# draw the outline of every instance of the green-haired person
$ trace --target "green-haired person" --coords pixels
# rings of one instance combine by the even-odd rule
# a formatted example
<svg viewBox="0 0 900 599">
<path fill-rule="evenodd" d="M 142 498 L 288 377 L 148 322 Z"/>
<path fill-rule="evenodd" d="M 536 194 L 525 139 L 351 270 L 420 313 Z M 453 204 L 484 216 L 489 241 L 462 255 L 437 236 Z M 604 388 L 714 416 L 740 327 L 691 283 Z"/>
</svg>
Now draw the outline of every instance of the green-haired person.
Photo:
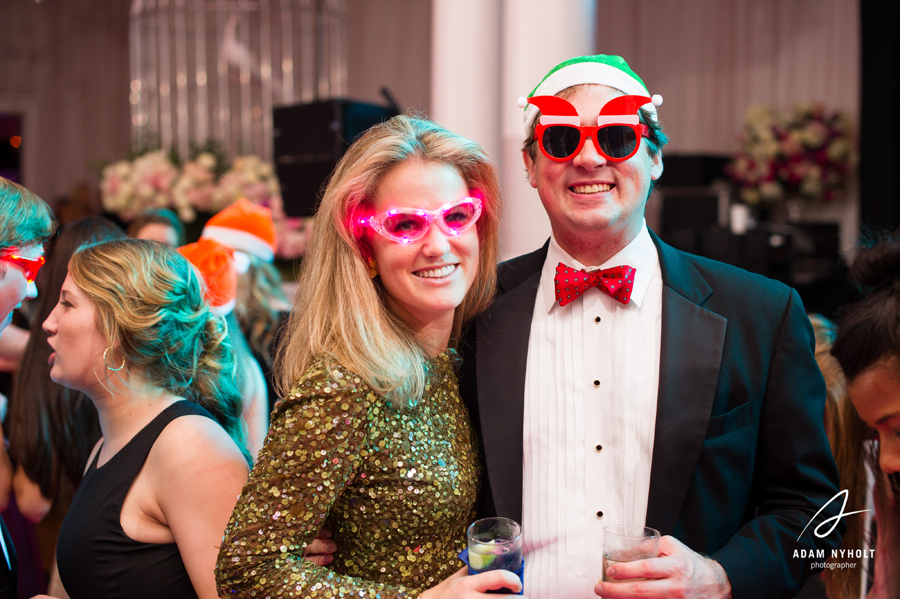
<svg viewBox="0 0 900 599">
<path fill-rule="evenodd" d="M 10 324 L 13 310 L 25 299 L 38 297 L 34 281 L 37 273 L 44 262 L 43 253 L 43 243 L 53 232 L 55 225 L 50 209 L 40 198 L 25 188 L 0 176 L 0 320 L 0 333 Z M 16 596 L 16 555 L 12 540 L 5 526 L 0 519 L 0 596 Z M 4 449 L 3 462 L 8 465 Z"/>
</svg>

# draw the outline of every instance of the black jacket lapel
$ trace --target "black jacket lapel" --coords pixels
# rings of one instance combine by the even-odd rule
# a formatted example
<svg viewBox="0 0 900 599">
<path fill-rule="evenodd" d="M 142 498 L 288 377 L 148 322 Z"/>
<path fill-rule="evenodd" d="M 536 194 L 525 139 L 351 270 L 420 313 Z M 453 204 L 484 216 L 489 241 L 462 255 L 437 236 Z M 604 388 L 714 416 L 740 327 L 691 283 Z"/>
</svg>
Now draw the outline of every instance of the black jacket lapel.
<svg viewBox="0 0 900 599">
<path fill-rule="evenodd" d="M 477 357 L 476 366 L 479 420 L 489 479 L 486 486 L 490 488 L 496 514 L 521 521 L 522 501 L 523 402 L 529 338 L 533 312 L 542 268 L 548 245 L 539 250 L 501 265 L 499 271 L 500 293 L 492 305 L 478 320 L 476 344 Z"/>
<path fill-rule="evenodd" d="M 658 248 L 663 281 L 660 371 L 655 437 L 651 471 L 647 524 L 667 535 L 673 531 L 690 485 L 706 434 L 716 389 L 727 324 L 727 319 L 700 306 L 714 292 L 685 255 L 668 246 L 652 235 Z"/>
</svg>

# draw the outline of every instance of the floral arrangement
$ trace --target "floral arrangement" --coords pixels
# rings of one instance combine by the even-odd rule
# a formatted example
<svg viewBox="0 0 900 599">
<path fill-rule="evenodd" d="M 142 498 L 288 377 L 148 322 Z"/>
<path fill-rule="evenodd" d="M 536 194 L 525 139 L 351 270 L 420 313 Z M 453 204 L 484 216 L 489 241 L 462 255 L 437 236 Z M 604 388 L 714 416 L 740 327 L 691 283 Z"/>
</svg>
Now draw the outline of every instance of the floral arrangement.
<svg viewBox="0 0 900 599">
<path fill-rule="evenodd" d="M 312 227 L 312 219 L 289 218 L 284 211 L 279 184 L 272 165 L 256 156 L 242 156 L 235 158 L 227 169 L 222 168 L 220 158 L 215 151 L 200 151 L 180 167 L 176 166 L 177 156 L 171 156 L 159 149 L 141 154 L 131 161 L 125 159 L 103 168 L 100 184 L 103 208 L 127 222 L 146 209 L 157 207 L 169 208 L 175 211 L 184 223 L 194 222 L 198 212 L 216 213 L 242 198 L 271 209 L 278 237 L 277 255 L 282 258 L 293 259 L 304 252 Z"/>
<path fill-rule="evenodd" d="M 172 187 L 173 202 L 181 220 L 192 223 L 196 217 L 196 211 L 212 212 L 217 210 L 213 200 L 216 190 L 216 173 L 217 159 L 212 153 L 204 152 L 197 155 L 195 159 L 187 162 L 183 167 L 180 176 Z"/>
<path fill-rule="evenodd" d="M 757 106 L 748 110 L 741 138 L 741 146 L 725 171 L 739 187 L 740 198 L 750 204 L 771 203 L 790 197 L 814 201 L 830 202 L 840 198 L 857 163 L 853 131 L 850 119 L 840 112 L 826 112 L 821 104 L 799 104 L 787 113 L 769 107 Z"/>
<path fill-rule="evenodd" d="M 229 169 L 220 178 L 212 196 L 214 211 L 221 210 L 241 198 L 246 198 L 256 204 L 270 208 L 276 228 L 277 240 L 276 255 L 283 258 L 293 258 L 304 253 L 312 230 L 312 219 L 305 219 L 289 217 L 285 214 L 279 184 L 271 164 L 254 155 L 237 157 Z"/>
<path fill-rule="evenodd" d="M 235 159 L 228 170 L 221 177 L 213 195 L 213 199 L 217 210 L 228 206 L 238 199 L 244 197 L 256 204 L 270 206 L 274 202 L 280 202 L 280 188 L 272 165 L 256 156 L 242 156 Z"/>
<path fill-rule="evenodd" d="M 172 195 L 172 187 L 179 174 L 178 170 L 165 153 L 161 151 L 145 153 L 133 161 L 120 161 L 104 168 L 101 184 L 101 192 L 104 209 L 118 214 L 125 220 L 130 220 L 143 210 L 155 207 L 175 207 Z"/>
</svg>

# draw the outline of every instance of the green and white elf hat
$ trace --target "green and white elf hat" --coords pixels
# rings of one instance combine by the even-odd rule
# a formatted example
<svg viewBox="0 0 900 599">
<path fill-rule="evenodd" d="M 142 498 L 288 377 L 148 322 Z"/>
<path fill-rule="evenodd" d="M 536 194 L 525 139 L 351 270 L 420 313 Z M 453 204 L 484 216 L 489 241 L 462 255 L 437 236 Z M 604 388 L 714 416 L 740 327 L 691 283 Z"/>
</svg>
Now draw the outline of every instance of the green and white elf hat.
<svg viewBox="0 0 900 599">
<path fill-rule="evenodd" d="M 528 97 L 541 96 L 554 96 L 563 90 L 576 85 L 589 84 L 599 84 L 614 88 L 628 95 L 650 96 L 649 90 L 640 78 L 620 56 L 598 54 L 573 58 L 556 65 L 531 92 Z M 539 112 L 536 106 L 527 103 L 527 99 L 521 96 L 516 104 L 524 110 L 526 139 L 530 137 L 533 123 Z M 642 106 L 653 122 L 657 121 L 657 107 L 663 103 L 662 95 L 652 95 L 652 102 Z"/>
</svg>

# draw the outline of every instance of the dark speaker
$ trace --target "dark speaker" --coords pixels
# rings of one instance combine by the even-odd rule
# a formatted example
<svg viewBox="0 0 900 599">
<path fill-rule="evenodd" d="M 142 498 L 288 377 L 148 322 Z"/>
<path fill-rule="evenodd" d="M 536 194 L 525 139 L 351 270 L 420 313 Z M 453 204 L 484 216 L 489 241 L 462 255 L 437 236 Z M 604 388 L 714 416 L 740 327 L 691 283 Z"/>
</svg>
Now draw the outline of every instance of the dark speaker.
<svg viewBox="0 0 900 599">
<path fill-rule="evenodd" d="M 321 192 L 335 165 L 353 141 L 368 128 L 397 114 L 396 109 L 344 99 L 339 99 L 275 108 L 273 112 L 273 127 L 275 168 L 281 187 L 285 212 L 290 216 L 314 216 Z"/>
<path fill-rule="evenodd" d="M 660 191 L 662 198 L 662 233 L 667 234 L 684 230 L 701 231 L 717 225 L 722 221 L 723 201 L 720 191 L 713 187 L 661 187 Z"/>
<path fill-rule="evenodd" d="M 731 156 L 705 155 L 688 155 L 666 154 L 664 158 L 664 171 L 659 183 L 664 186 L 709 186 L 717 179 L 725 179 L 724 167 L 731 161 Z"/>
</svg>

